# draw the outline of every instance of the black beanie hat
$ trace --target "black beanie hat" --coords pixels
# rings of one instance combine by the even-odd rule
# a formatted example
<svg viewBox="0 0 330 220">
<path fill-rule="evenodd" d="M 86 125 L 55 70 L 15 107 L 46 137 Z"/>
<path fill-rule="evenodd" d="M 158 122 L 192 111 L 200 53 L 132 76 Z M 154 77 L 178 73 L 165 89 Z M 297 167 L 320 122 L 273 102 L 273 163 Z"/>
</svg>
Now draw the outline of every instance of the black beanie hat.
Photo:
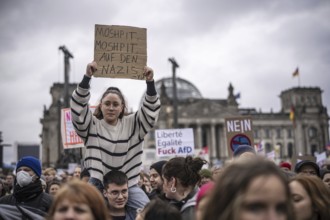
<svg viewBox="0 0 330 220">
<path fill-rule="evenodd" d="M 163 160 L 159 161 L 155 163 L 150 166 L 150 169 L 155 169 L 160 176 L 162 176 L 162 169 L 164 165 L 167 161 L 166 160 Z"/>
<path fill-rule="evenodd" d="M 303 160 L 299 162 L 295 165 L 295 172 L 298 173 L 299 173 L 302 167 L 306 165 L 310 165 L 311 166 L 316 170 L 317 174 L 317 176 L 321 177 L 320 176 L 320 169 L 319 167 L 315 162 L 307 160 Z"/>
</svg>

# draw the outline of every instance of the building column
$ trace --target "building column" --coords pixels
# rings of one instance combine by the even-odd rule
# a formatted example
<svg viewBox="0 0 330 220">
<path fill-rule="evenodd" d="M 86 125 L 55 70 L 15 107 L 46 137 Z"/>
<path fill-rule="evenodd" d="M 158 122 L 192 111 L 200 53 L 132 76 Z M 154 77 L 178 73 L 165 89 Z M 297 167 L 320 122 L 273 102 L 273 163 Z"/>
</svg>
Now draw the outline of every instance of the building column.
<svg viewBox="0 0 330 220">
<path fill-rule="evenodd" d="M 203 147 L 202 144 L 202 131 L 201 124 L 199 123 L 196 124 L 197 130 L 197 144 L 198 146 L 196 147 L 201 148 Z"/>
<path fill-rule="evenodd" d="M 223 131 L 224 130 L 222 125 L 220 123 L 218 126 L 218 134 L 217 132 L 218 137 L 218 141 L 219 147 L 218 145 L 219 153 L 219 158 L 222 159 L 223 159 L 225 154 L 225 150 L 224 145 L 225 147 L 225 140 L 224 142 L 225 137 L 222 135 L 224 134 Z"/>
<path fill-rule="evenodd" d="M 227 141 L 228 141 L 227 139 L 225 126 L 223 123 L 220 130 L 220 147 L 221 151 L 220 156 L 222 159 L 228 158 L 229 156 L 229 154 L 227 146 Z"/>
<path fill-rule="evenodd" d="M 275 153 L 275 156 L 279 156 L 277 155 L 276 154 L 276 150 L 275 152 L 276 145 L 275 147 L 276 143 L 276 134 L 277 136 L 276 128 L 270 128 L 270 132 L 271 138 L 270 136 L 271 141 L 272 149 Z"/>
<path fill-rule="evenodd" d="M 302 130 L 303 132 L 304 140 L 303 144 L 304 142 L 304 150 L 305 150 L 304 154 L 306 154 L 310 155 L 312 150 L 311 147 L 309 132 L 309 126 L 303 126 Z M 313 154 L 312 156 L 314 156 Z"/>
<path fill-rule="evenodd" d="M 296 121 L 296 124 L 294 130 L 294 144 L 295 152 L 293 152 L 297 155 L 305 155 L 305 150 L 303 146 L 304 146 L 303 142 L 304 138 L 303 136 L 304 134 L 302 126 L 302 123 L 298 121 Z"/>
<path fill-rule="evenodd" d="M 215 128 L 215 124 L 210 124 L 210 130 L 211 136 L 210 147 L 209 145 L 210 149 L 210 159 L 212 159 L 212 160 L 216 158 L 216 141 Z"/>
<path fill-rule="evenodd" d="M 288 157 L 289 154 L 288 149 L 288 137 L 287 139 L 288 134 L 288 130 L 285 126 L 283 129 L 283 156 L 284 158 Z"/>
</svg>

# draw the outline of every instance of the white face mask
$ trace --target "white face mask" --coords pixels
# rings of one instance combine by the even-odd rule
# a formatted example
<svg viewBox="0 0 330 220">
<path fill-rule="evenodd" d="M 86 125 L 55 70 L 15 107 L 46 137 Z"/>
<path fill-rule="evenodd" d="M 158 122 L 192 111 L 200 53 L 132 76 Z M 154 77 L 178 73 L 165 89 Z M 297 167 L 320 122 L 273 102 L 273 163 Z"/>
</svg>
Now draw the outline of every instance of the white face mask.
<svg viewBox="0 0 330 220">
<path fill-rule="evenodd" d="M 19 171 L 17 174 L 16 178 L 18 183 L 21 187 L 23 187 L 31 183 L 32 181 L 32 177 L 28 172 L 24 171 Z"/>
</svg>

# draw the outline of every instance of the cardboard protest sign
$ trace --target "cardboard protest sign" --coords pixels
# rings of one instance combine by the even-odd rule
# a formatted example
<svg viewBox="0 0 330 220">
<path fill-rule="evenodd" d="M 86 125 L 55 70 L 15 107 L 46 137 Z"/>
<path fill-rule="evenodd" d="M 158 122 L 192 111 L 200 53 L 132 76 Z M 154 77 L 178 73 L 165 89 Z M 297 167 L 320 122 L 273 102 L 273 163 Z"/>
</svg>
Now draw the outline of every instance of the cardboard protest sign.
<svg viewBox="0 0 330 220">
<path fill-rule="evenodd" d="M 225 126 L 226 130 L 227 144 L 229 155 L 232 155 L 235 149 L 240 145 L 249 145 L 253 147 L 254 145 L 253 129 L 252 125 L 252 121 L 251 117 L 237 117 L 233 118 L 225 118 Z"/>
<path fill-rule="evenodd" d="M 71 112 L 70 108 L 66 108 L 61 110 L 61 132 L 63 147 L 65 149 L 82 147 L 84 146 L 83 142 L 79 136 L 77 134 L 74 129 L 71 118 Z"/>
<path fill-rule="evenodd" d="M 291 165 L 292 163 L 292 169 L 293 171 L 297 163 L 304 160 L 311 161 L 315 163 L 316 163 L 316 157 L 309 155 L 302 156 L 300 155 L 294 155 L 291 160 L 292 161 Z"/>
<path fill-rule="evenodd" d="M 84 147 L 84 144 L 82 140 L 75 131 L 75 130 L 72 123 L 71 113 L 71 109 L 69 108 L 63 108 L 65 109 L 61 109 L 61 134 L 63 146 L 64 150 L 65 149 L 75 148 Z M 90 110 L 93 112 L 95 110 L 95 106 L 90 106 Z"/>
<path fill-rule="evenodd" d="M 94 61 L 96 61 L 98 65 L 98 70 L 93 74 L 96 77 L 125 78 L 142 80 L 144 79 L 143 70 L 147 63 L 147 36 L 145 28 L 141 28 L 125 26 L 109 25 L 95 25 L 94 57 Z"/>
<path fill-rule="evenodd" d="M 191 128 L 187 128 L 183 129 L 169 129 L 157 130 L 155 131 L 156 139 L 155 137 L 157 156 L 159 157 L 182 156 L 193 155 L 194 153 L 194 142 L 193 129 Z"/>
</svg>

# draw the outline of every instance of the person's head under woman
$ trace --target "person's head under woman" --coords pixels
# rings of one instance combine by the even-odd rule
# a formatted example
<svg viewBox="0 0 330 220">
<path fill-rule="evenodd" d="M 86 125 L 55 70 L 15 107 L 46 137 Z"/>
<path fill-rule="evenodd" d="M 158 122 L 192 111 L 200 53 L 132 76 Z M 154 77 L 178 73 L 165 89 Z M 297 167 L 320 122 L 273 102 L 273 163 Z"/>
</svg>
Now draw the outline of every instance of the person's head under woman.
<svg viewBox="0 0 330 220">
<path fill-rule="evenodd" d="M 80 179 L 80 178 L 82 167 L 79 165 L 75 167 L 74 170 L 73 174 L 73 178 Z"/>
<path fill-rule="evenodd" d="M 54 180 L 56 180 L 56 176 L 57 172 L 56 172 L 55 168 L 49 167 L 48 169 L 47 167 L 43 173 L 44 177 L 45 177 L 45 181 L 47 185 Z"/>
<path fill-rule="evenodd" d="M 290 220 L 294 218 L 293 208 L 290 197 L 290 192 L 286 178 L 281 170 L 273 162 L 256 156 L 254 160 L 240 160 L 232 162 L 225 168 L 217 181 L 207 202 L 207 212 L 202 213 L 202 219 L 235 220 Z"/>
<path fill-rule="evenodd" d="M 109 220 L 110 218 L 106 204 L 104 199 L 99 191 L 93 186 L 83 181 L 77 180 L 73 180 L 63 185 L 60 189 L 55 196 L 53 203 L 48 213 L 47 220 L 55 220 L 74 219 L 97 220 L 102 219 Z"/>
<path fill-rule="evenodd" d="M 289 185 L 291 190 L 292 198 L 293 203 L 296 214 L 296 220 L 330 220 L 330 194 L 329 190 L 322 181 L 319 177 L 311 175 L 303 175 L 299 174 L 291 180 Z"/>
<path fill-rule="evenodd" d="M 180 213 L 178 209 L 177 209 L 169 203 L 159 199 L 160 198 L 156 198 L 152 200 L 151 200 L 144 208 L 137 211 L 137 215 L 135 220 L 182 220 L 181 214 Z"/>
<path fill-rule="evenodd" d="M 103 94 L 100 101 L 99 105 L 96 108 L 94 112 L 94 116 L 100 120 L 104 119 L 108 124 L 112 125 L 116 125 L 118 120 L 119 119 L 123 118 L 123 117 L 127 112 L 127 108 L 125 99 L 121 91 L 116 87 L 109 87 Z"/>
<path fill-rule="evenodd" d="M 47 190 L 50 195 L 55 196 L 58 191 L 59 190 L 61 186 L 61 182 L 57 181 L 58 180 L 54 180 L 50 182 L 47 187 Z"/>
<path fill-rule="evenodd" d="M 329 189 L 330 191 L 330 170 L 322 170 L 321 173 L 321 178 L 324 183 Z"/>
<path fill-rule="evenodd" d="M 164 165 L 162 173 L 163 179 L 163 191 L 167 199 L 171 200 L 170 203 L 176 206 L 180 211 L 183 219 L 194 219 L 195 215 L 196 197 L 198 190 L 198 185 L 201 179 L 199 173 L 203 165 L 207 163 L 206 161 L 200 158 L 193 158 L 190 156 L 185 157 L 176 157 L 171 159 Z"/>
<path fill-rule="evenodd" d="M 164 181 L 163 188 L 165 195 L 168 199 L 172 199 L 178 201 L 182 200 L 191 192 L 192 192 L 201 179 L 199 172 L 203 166 L 207 162 L 199 158 L 193 158 L 189 156 L 185 158 L 183 157 L 177 157 L 173 158 L 166 163 L 163 168 L 163 172 L 162 173 Z"/>
</svg>

